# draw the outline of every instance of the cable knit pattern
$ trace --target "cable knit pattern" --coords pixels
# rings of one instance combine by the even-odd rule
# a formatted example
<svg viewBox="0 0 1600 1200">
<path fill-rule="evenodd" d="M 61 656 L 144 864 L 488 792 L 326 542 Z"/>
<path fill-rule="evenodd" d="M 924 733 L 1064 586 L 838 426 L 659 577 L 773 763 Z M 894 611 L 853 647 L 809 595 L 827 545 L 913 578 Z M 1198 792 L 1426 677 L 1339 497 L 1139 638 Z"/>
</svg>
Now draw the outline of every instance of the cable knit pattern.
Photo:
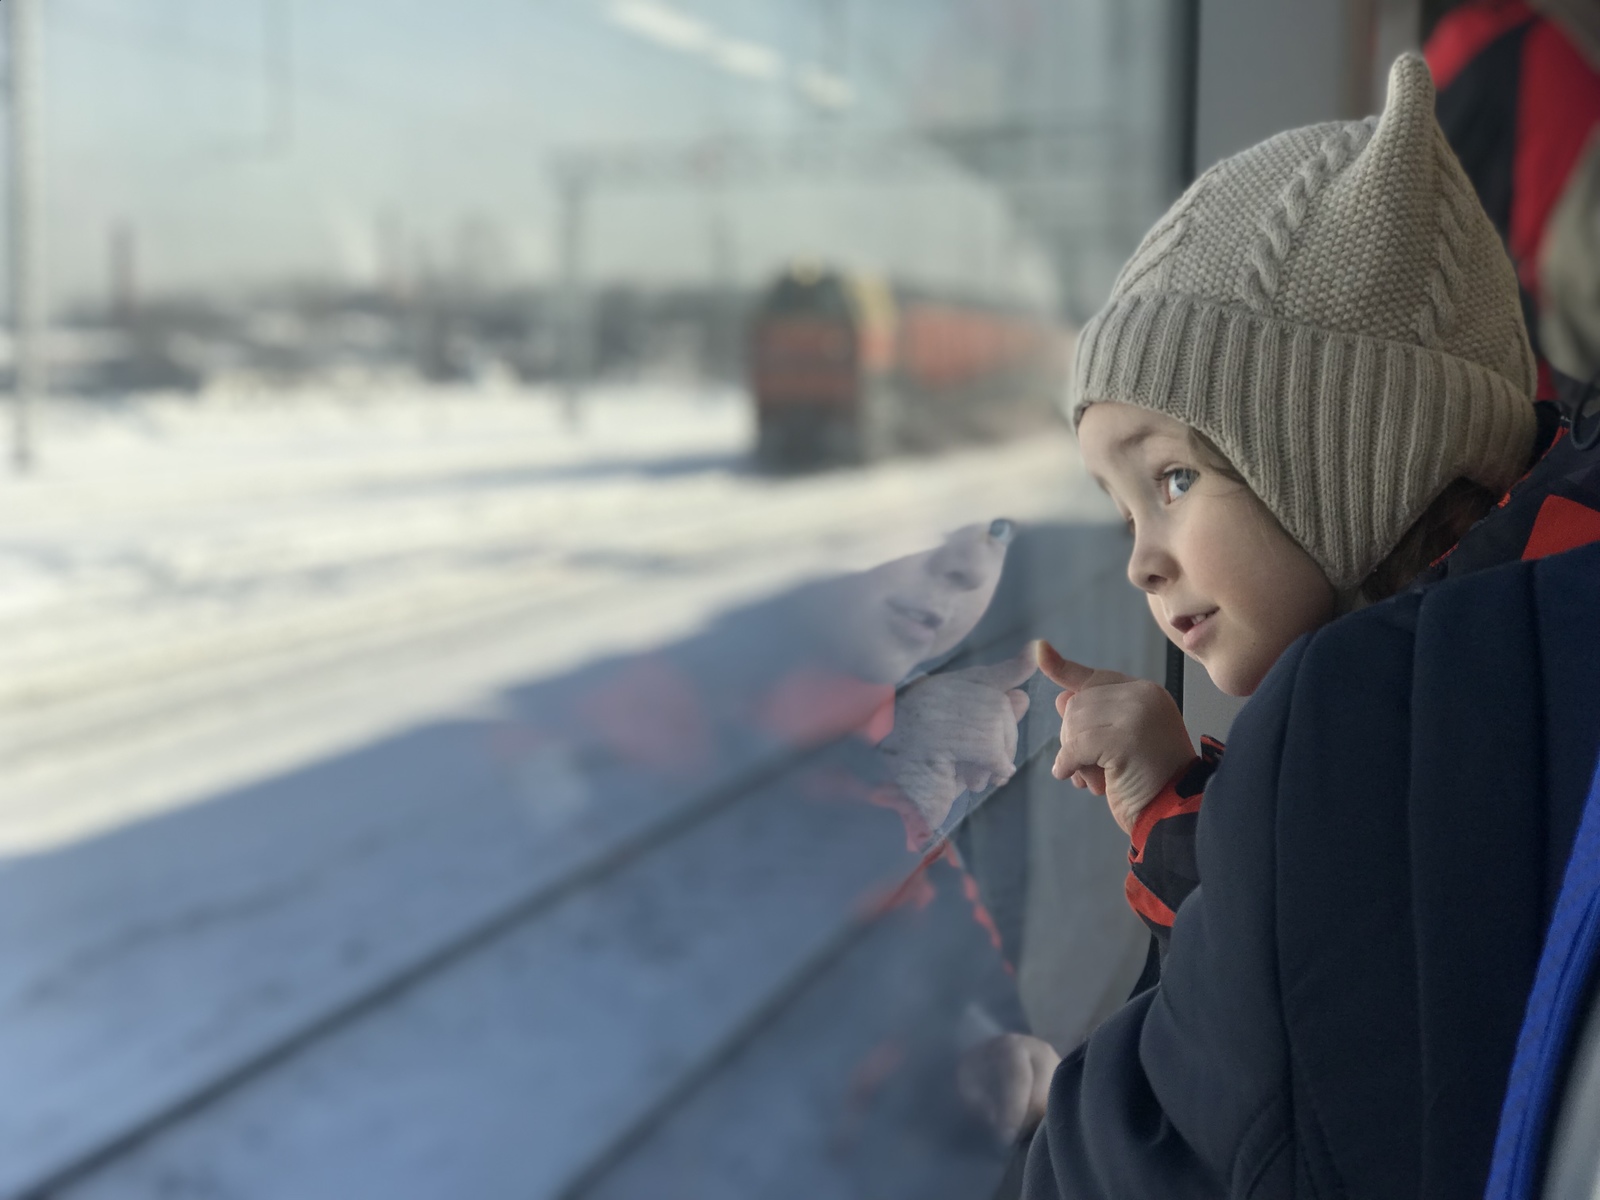
<svg viewBox="0 0 1600 1200">
<path fill-rule="evenodd" d="M 1278 520 L 1340 589 L 1358 585 L 1451 480 L 1464 476 L 1499 489 L 1522 472 L 1532 443 L 1534 371 L 1511 264 L 1434 118 L 1434 88 L 1421 56 L 1405 55 L 1392 68 L 1382 118 L 1289 130 L 1219 163 L 1197 180 L 1149 234 L 1117 279 L 1108 303 L 1080 332 L 1074 375 L 1075 415 L 1094 402 L 1115 401 L 1147 406 L 1193 426 L 1219 446 Z"/>
<path fill-rule="evenodd" d="M 1455 322 L 1456 312 L 1456 294 L 1464 283 L 1459 248 L 1467 237 L 1456 214 L 1461 190 L 1453 187 L 1450 168 L 1454 161 L 1453 152 L 1441 136 L 1435 148 L 1441 182 L 1437 204 L 1439 228 L 1436 253 L 1437 261 L 1429 282 L 1426 304 L 1418 311 L 1417 336 L 1422 345 L 1437 350 Z"/>
<path fill-rule="evenodd" d="M 1242 288 L 1245 301 L 1258 312 L 1268 311 L 1278 287 L 1280 273 L 1296 232 L 1308 214 L 1312 202 L 1325 183 L 1347 165 L 1370 137 L 1373 128 L 1366 122 L 1356 122 L 1341 127 L 1324 141 L 1321 150 L 1295 173 L 1276 206 L 1271 209 L 1251 247 L 1249 265 Z"/>
<path fill-rule="evenodd" d="M 1169 262 L 1169 253 L 1181 243 L 1188 227 L 1188 222 L 1182 213 L 1176 213 L 1172 219 L 1158 224 L 1144 240 L 1139 249 L 1124 267 L 1114 285 L 1118 289 L 1130 290 L 1143 282 Z M 1152 285 L 1157 288 L 1165 286 L 1165 279 L 1158 277 Z"/>
</svg>

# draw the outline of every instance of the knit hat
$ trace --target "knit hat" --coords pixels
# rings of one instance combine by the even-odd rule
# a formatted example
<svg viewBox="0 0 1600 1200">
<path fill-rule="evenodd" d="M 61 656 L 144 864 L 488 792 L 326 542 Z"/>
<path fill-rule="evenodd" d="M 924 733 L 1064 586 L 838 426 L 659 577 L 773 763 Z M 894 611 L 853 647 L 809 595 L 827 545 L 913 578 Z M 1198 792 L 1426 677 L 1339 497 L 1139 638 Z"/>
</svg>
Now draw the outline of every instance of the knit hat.
<svg viewBox="0 0 1600 1200">
<path fill-rule="evenodd" d="M 1382 118 L 1317 125 L 1277 135 L 1208 169 L 1153 228 L 1113 284 L 1111 298 L 1081 331 L 1074 369 L 1074 421 L 1095 401 L 1118 401 L 1153 409 L 1191 426 L 1213 441 L 1275 517 L 1340 590 L 1360 584 L 1450 481 L 1463 476 L 1499 491 L 1524 471 L 1533 440 L 1535 369 L 1509 259 L 1434 117 L 1434 87 L 1423 58 L 1407 53 L 1393 64 Z"/>
</svg>

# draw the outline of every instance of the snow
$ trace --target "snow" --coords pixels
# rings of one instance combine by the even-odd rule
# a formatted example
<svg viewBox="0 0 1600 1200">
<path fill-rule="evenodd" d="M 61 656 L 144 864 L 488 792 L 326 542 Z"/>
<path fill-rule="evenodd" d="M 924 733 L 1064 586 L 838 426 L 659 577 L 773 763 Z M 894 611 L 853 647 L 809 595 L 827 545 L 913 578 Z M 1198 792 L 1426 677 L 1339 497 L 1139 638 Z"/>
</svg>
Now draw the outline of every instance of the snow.
<svg viewBox="0 0 1600 1200">
<path fill-rule="evenodd" d="M 584 894 L 397 1001 L 353 1030 L 214 1106 L 205 1116 L 70 1196 L 159 1195 L 176 1181 L 203 1180 L 206 1195 L 314 1200 L 361 1196 L 472 1197 L 557 1196 L 669 1087 L 754 1012 L 851 917 L 854 898 L 897 866 L 894 843 L 870 809 L 839 810 L 806 802 L 791 783 L 720 816 L 677 854 L 651 856 L 625 870 L 605 889 Z M 818 887 L 816 863 L 827 861 L 827 886 Z"/>
<path fill-rule="evenodd" d="M 1020 520 L 1106 516 L 1063 431 L 940 457 L 773 479 L 748 470 L 749 416 L 738 394 L 636 386 L 591 395 L 580 429 L 568 430 L 552 395 L 516 390 L 449 391 L 409 388 L 55 403 L 43 414 L 40 472 L 0 483 L 0 751 L 8 766 L 0 810 L 0 1074 L 13 1084 L 0 1111 L 0 1196 L 184 1098 L 459 936 L 667 822 L 751 763 L 676 784 L 590 761 L 539 733 L 537 714 L 562 702 L 562 679 L 595 663 L 718 629 L 718 615 L 822 575 L 929 548 L 949 529 L 1002 514 Z M 896 831 L 837 843 L 830 869 L 782 876 L 796 857 L 815 866 L 849 821 L 813 822 L 801 804 L 752 829 L 749 853 L 704 848 L 706 890 L 677 894 L 658 883 L 645 907 L 690 913 L 670 934 L 732 1005 L 709 1022 L 685 1008 L 647 1049 L 634 1007 L 611 1014 L 629 1035 L 605 1053 L 585 1096 L 616 1111 L 650 1102 L 627 1071 L 639 1054 L 689 1054 L 751 1009 L 853 909 L 864 887 L 903 866 Z M 405 1121 L 361 1099 L 432 1075 L 488 1104 L 561 1104 L 538 1085 L 541 1050 L 495 1074 L 493 1037 L 431 1059 L 425 1020 L 403 1011 L 359 1024 L 303 1075 L 272 1073 L 209 1128 L 283 1129 L 302 1118 L 302 1079 L 336 1080 L 352 1102 L 351 1152 L 380 1176 L 406 1172 Z M 516 1035 L 561 1048 L 561 1013 L 582 1013 L 596 970 L 648 1008 L 649 957 L 671 949 L 630 924 L 566 935 L 573 914 L 528 929 L 537 952 L 516 977 L 550 1013 Z M 418 992 L 418 1003 L 469 1023 L 502 954 Z M 202 1138 L 201 1173 L 250 1164 Z M 620 879 L 579 906 L 627 906 L 631 885 Z M 578 1142 L 541 1167 L 552 1182 L 583 1157 Z M 596 937 L 617 939 L 619 966 L 584 959 Z M 535 985 L 571 969 L 574 986 L 546 997 Z M 648 859 L 638 878 L 673 875 L 670 860 Z M 338 1115 L 313 1103 L 304 1121 Z M 426 1087 L 405 1103 L 439 1102 Z M 470 1169 L 471 1153 L 440 1168 Z"/>
<path fill-rule="evenodd" d="M 60 401 L 45 414 L 39 475 L 0 483 L 0 747 L 11 782 L 0 805 L 0 855 L 37 851 L 182 805 L 478 699 L 498 686 L 685 634 L 725 607 L 831 571 L 859 568 L 929 546 L 952 527 L 1002 514 L 1021 519 L 1098 508 L 1063 431 L 947 457 L 790 479 L 763 478 L 746 467 L 750 417 L 740 395 L 673 388 L 619 388 L 590 397 L 580 430 L 567 430 L 552 396 L 528 391 L 386 391 L 147 398 L 112 407 Z"/>
</svg>

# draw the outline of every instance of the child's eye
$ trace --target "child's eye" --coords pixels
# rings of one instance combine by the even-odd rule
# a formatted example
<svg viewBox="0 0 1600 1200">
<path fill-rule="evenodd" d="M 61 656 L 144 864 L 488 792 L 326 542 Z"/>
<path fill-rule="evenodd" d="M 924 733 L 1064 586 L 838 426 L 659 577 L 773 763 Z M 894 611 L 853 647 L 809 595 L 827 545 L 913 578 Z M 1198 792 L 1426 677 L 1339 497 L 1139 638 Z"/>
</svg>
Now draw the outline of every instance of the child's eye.
<svg viewBox="0 0 1600 1200">
<path fill-rule="evenodd" d="M 1163 472 L 1160 479 L 1163 495 L 1169 503 L 1183 497 L 1198 478 L 1199 472 L 1192 468 L 1174 468 Z"/>
</svg>

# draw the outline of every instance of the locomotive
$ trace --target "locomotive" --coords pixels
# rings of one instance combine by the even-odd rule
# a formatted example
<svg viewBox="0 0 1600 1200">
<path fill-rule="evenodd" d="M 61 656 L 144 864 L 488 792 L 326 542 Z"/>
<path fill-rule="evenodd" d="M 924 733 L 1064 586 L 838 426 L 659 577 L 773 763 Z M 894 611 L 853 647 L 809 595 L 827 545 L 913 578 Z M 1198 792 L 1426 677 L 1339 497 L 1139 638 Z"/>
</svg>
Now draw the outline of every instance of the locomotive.
<svg viewBox="0 0 1600 1200">
<path fill-rule="evenodd" d="M 874 461 L 901 452 L 927 451 L 967 442 L 1000 439 L 1060 418 L 1072 339 L 1069 331 L 1038 310 L 943 295 L 860 273 L 801 265 L 786 270 L 766 289 L 757 305 L 749 339 L 749 385 L 757 416 L 756 461 L 769 469 Z"/>
</svg>

